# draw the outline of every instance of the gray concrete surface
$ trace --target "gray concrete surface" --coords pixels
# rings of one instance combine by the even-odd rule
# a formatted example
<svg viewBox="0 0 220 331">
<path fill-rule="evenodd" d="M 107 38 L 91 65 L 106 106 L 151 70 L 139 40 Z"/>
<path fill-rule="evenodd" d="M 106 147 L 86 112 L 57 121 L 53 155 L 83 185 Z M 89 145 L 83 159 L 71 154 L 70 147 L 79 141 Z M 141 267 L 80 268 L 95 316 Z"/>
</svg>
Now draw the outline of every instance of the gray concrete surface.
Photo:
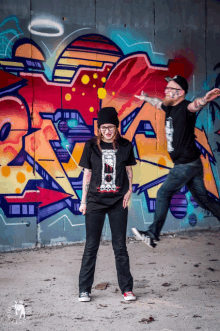
<svg viewBox="0 0 220 331">
<path fill-rule="evenodd" d="M 160 68 L 166 66 L 170 68 L 176 63 L 170 73 L 182 75 L 188 79 L 190 88 L 186 98 L 192 101 L 195 98 L 204 96 L 206 92 L 214 87 L 220 87 L 219 56 L 220 51 L 219 34 L 219 22 L 220 0 L 185 0 L 177 1 L 169 0 L 163 1 L 147 0 L 61 0 L 10 0 L 1 2 L 0 21 L 0 54 L 1 62 L 10 60 L 17 64 L 27 60 L 27 53 L 24 58 L 14 56 L 23 38 L 30 38 L 29 42 L 34 42 L 45 59 L 44 70 L 25 66 L 25 73 L 33 73 L 33 79 L 28 84 L 30 89 L 26 96 L 25 87 L 13 90 L 15 86 L 11 79 L 1 87 L 1 96 L 24 98 L 26 113 L 15 113 L 18 122 L 23 123 L 32 131 L 29 119 L 33 117 L 32 126 L 38 130 L 30 139 L 36 139 L 34 157 L 35 163 L 31 177 L 27 174 L 25 183 L 17 183 L 13 177 L 2 177 L 2 165 L 9 163 L 16 150 L 26 150 L 27 155 L 31 155 L 29 136 L 23 136 L 23 143 L 15 148 L 15 142 L 8 150 L 8 142 L 11 138 L 1 140 L 1 146 L 4 150 L 0 159 L 0 230 L 0 251 L 19 249 L 25 247 L 34 247 L 38 242 L 42 244 L 66 242 L 72 243 L 85 240 L 84 216 L 78 215 L 78 207 L 81 195 L 79 174 L 73 170 L 65 170 L 62 176 L 59 172 L 64 165 L 52 144 L 46 145 L 43 134 L 38 138 L 39 128 L 43 131 L 48 119 L 35 120 L 37 115 L 50 102 L 50 93 L 61 97 L 52 110 L 66 109 L 64 98 L 60 95 L 65 91 L 62 84 L 53 91 L 43 94 L 48 84 L 54 88 L 50 83 L 63 51 L 78 38 L 83 38 L 88 34 L 108 38 L 123 54 L 118 63 L 118 78 L 121 82 L 121 86 L 126 86 L 126 95 L 132 99 L 137 86 L 132 80 L 133 75 L 120 73 L 120 61 L 124 61 L 127 56 L 147 55 L 155 70 L 155 85 L 160 76 Z M 133 121 L 128 129 L 131 133 L 126 137 L 134 141 L 138 141 L 137 129 L 140 120 L 150 121 L 157 137 L 157 146 L 151 150 L 154 143 L 148 135 L 142 136 L 142 143 L 151 149 L 136 146 L 143 163 L 150 162 L 148 167 L 143 166 L 139 176 L 135 176 L 134 184 L 139 185 L 137 192 L 132 194 L 132 202 L 129 212 L 128 236 L 132 226 L 147 227 L 153 220 L 153 212 L 154 198 L 165 173 L 160 175 L 159 156 L 163 149 L 160 143 L 159 133 L 161 129 L 160 114 L 151 117 L 152 110 L 144 111 L 144 116 Z M 220 184 L 220 163 L 219 126 L 220 112 L 219 99 L 205 108 L 198 114 L 196 126 L 201 132 L 199 134 L 206 163 L 207 174 L 205 174 L 207 189 L 219 200 Z M 192 204 L 188 192 L 186 200 L 183 194 L 181 204 L 178 197 L 173 200 L 175 206 L 168 213 L 164 231 L 173 231 L 191 229 L 192 221 L 197 219 L 197 226 L 205 228 L 217 225 L 216 220 L 212 222 L 206 212 Z M 4 199 L 8 195 L 19 197 L 23 196 L 31 190 L 36 191 L 38 186 L 54 189 L 50 181 L 52 177 L 61 192 L 70 192 L 69 183 L 74 186 L 79 198 L 48 204 L 42 209 L 38 205 L 36 196 L 32 197 L 31 206 L 26 206 L 25 201 L 13 207 Z M 79 111 L 89 131 L 93 132 L 93 125 L 88 124 L 89 118 L 96 113 L 84 113 L 78 105 L 83 103 L 83 109 L 89 109 L 91 101 L 85 98 L 78 103 L 77 99 L 69 106 L 71 111 Z M 51 168 L 51 159 L 43 161 L 42 168 L 36 166 L 38 159 L 44 158 L 44 154 L 38 150 L 38 139 L 41 145 L 48 149 L 45 155 L 53 155 L 56 165 Z M 127 102 L 122 93 L 118 91 L 114 104 L 118 111 Z M 65 144 L 64 136 L 55 122 L 51 122 L 51 129 L 59 140 Z M 21 75 L 16 70 L 0 63 L 1 74 L 5 72 L 15 75 Z M 18 166 L 16 162 L 11 166 L 11 174 L 17 171 L 26 171 L 25 165 Z M 89 58 L 91 49 L 87 41 L 84 45 L 85 58 Z M 136 76 L 144 83 L 142 68 L 137 68 Z M 45 80 L 34 81 L 39 72 L 44 74 Z M 82 69 L 87 73 L 94 67 L 87 64 Z M 148 94 L 151 90 L 151 84 L 142 87 Z M 105 239 L 109 239 L 109 226 L 104 233 Z M 111 76 L 115 68 L 107 79 L 107 86 L 111 86 Z M 79 139 L 76 134 L 72 149 Z M 56 175 L 52 170 L 55 167 L 60 169 Z M 98 106 L 106 105 L 104 98 Z M 66 178 L 61 186 L 60 176 Z M 133 104 L 129 112 L 133 111 L 137 105 Z M 5 118 L 3 118 L 0 131 L 5 132 L 2 128 Z M 139 192 L 140 187 L 145 187 L 143 193 Z M 79 184 L 73 185 L 73 178 Z M 80 136 L 82 127 L 78 126 Z M 34 162 L 29 159 L 29 166 Z M 162 168 L 165 163 L 162 157 Z M 35 55 L 31 53 L 34 60 Z"/>
<path fill-rule="evenodd" d="M 0 254 L 0 289 L 1 293 L 0 302 L 0 331 L 7 331 L 21 330 L 26 331 L 60 331 L 71 330 L 78 331 L 91 330 L 95 331 L 114 330 L 126 331 L 135 330 L 142 331 L 146 330 L 157 331 L 190 331 L 194 330 L 211 331 L 220 331 L 219 301 L 220 295 L 220 263 L 219 259 L 220 245 L 220 232 L 218 228 L 209 231 L 189 232 L 176 235 L 163 236 L 161 242 L 155 250 L 151 250 L 144 244 L 129 238 L 127 245 L 130 257 L 131 270 L 134 278 L 134 292 L 137 296 L 137 302 L 125 302 L 118 288 L 113 252 L 111 242 L 107 241 L 102 242 L 99 250 L 94 285 L 104 282 L 110 283 L 106 290 L 99 290 L 93 289 L 91 303 L 78 303 L 78 277 L 84 244 L 60 247 L 35 249 L 30 251 L 13 252 Z M 12 306 L 16 302 L 22 301 L 26 312 L 26 318 L 18 319 Z M 151 315 L 154 320 L 150 323 L 146 323 Z"/>
</svg>

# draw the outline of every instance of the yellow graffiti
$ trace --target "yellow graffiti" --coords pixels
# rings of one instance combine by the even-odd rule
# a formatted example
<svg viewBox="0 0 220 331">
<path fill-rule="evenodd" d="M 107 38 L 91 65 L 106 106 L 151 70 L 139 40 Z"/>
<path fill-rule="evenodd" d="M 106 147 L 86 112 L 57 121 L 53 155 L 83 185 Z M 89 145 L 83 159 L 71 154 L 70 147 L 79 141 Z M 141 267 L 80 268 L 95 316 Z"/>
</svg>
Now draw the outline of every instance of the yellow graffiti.
<svg viewBox="0 0 220 331">
<path fill-rule="evenodd" d="M 81 82 L 86 85 L 87 84 L 89 83 L 90 79 L 88 75 L 83 75 L 81 79 Z"/>
<path fill-rule="evenodd" d="M 11 171 L 9 166 L 3 166 L 1 170 L 2 170 L 2 174 L 4 177 L 8 177 L 10 175 Z"/>
<path fill-rule="evenodd" d="M 98 94 L 98 98 L 100 99 L 104 99 L 106 96 L 106 89 L 104 88 L 99 88 L 97 92 Z"/>
<path fill-rule="evenodd" d="M 65 96 L 65 100 L 68 101 L 70 101 L 72 97 L 71 98 L 71 94 L 67 93 Z"/>
<path fill-rule="evenodd" d="M 21 184 L 25 182 L 26 177 L 25 176 L 22 172 L 18 172 L 17 176 L 16 177 L 16 178 L 19 184 L 20 182 Z"/>
</svg>

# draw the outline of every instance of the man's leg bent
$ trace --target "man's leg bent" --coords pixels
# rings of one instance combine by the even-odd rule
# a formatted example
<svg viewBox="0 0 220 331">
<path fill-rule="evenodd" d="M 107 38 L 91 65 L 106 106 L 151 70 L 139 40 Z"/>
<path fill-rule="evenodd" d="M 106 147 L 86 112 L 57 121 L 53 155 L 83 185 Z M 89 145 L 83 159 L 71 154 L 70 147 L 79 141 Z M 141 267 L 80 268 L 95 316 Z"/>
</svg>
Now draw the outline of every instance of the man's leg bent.
<svg viewBox="0 0 220 331">
<path fill-rule="evenodd" d="M 208 210 L 220 221 L 220 203 L 213 198 L 211 198 L 208 194 L 208 192 L 205 187 L 203 177 L 203 167 L 201 162 L 201 166 L 199 166 L 197 174 L 186 184 L 188 188 L 195 200 L 201 208 Z"/>
<path fill-rule="evenodd" d="M 158 240 L 163 226 L 165 222 L 169 207 L 172 196 L 179 192 L 182 187 L 189 181 L 194 174 L 193 171 L 195 167 L 192 168 L 191 163 L 187 164 L 180 164 L 173 167 L 170 171 L 165 181 L 158 191 L 156 201 L 155 211 L 154 218 L 154 222 L 149 226 L 148 231 L 149 234 L 153 239 Z"/>
</svg>

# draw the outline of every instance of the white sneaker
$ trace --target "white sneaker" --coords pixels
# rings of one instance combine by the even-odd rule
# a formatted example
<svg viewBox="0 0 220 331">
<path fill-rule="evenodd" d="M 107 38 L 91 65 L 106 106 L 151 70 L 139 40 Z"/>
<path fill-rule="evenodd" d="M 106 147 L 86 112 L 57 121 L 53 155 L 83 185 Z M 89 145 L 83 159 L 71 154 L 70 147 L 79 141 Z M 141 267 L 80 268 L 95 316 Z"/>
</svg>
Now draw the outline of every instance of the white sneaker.
<svg viewBox="0 0 220 331">
<path fill-rule="evenodd" d="M 144 241 L 145 239 L 145 235 L 135 228 L 131 228 L 131 229 L 137 240 L 139 240 Z"/>
<path fill-rule="evenodd" d="M 156 241 L 152 239 L 148 234 L 147 236 L 148 232 L 149 231 L 142 231 L 135 229 L 137 228 L 133 228 L 131 229 L 135 236 L 137 240 L 141 240 L 144 243 L 151 248 L 155 248 L 157 244 L 156 245 Z"/>
<path fill-rule="evenodd" d="M 124 300 L 127 301 L 135 301 L 136 300 L 136 296 L 134 295 L 132 291 L 127 291 L 129 292 L 125 292 L 123 296 L 124 296 Z"/>
<path fill-rule="evenodd" d="M 153 239 L 149 237 L 145 236 L 144 243 L 151 248 L 155 248 L 157 245 Z"/>
<path fill-rule="evenodd" d="M 89 302 L 91 300 L 88 292 L 81 292 L 79 295 L 78 301 L 83 302 Z"/>
</svg>

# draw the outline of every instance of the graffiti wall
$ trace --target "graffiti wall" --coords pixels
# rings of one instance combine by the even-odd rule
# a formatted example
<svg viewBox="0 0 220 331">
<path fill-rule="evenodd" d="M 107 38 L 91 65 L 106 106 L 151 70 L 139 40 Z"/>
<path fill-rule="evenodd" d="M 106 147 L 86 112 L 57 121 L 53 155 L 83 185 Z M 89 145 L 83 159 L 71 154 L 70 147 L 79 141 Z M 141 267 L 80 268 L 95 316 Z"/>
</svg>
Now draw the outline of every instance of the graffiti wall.
<svg viewBox="0 0 220 331">
<path fill-rule="evenodd" d="M 116 16 L 112 8 L 110 13 L 105 11 L 98 2 L 88 8 L 73 1 L 79 12 L 95 17 L 94 24 L 78 16 L 75 24 L 71 24 L 66 7 L 65 17 L 57 10 L 50 10 L 42 4 L 37 8 L 37 2 L 33 0 L 33 7 L 29 12 L 23 2 L 27 15 L 13 11 L 13 1 L 11 10 L 1 11 L 0 34 L 0 246 L 1 251 L 19 248 L 33 247 L 38 244 L 51 245 L 83 241 L 85 237 L 84 218 L 79 211 L 82 192 L 83 169 L 78 166 L 85 142 L 96 134 L 97 122 L 97 112 L 101 107 L 114 106 L 118 112 L 121 134 L 132 142 L 137 164 L 134 168 L 133 194 L 129 207 L 129 219 L 128 236 L 132 225 L 144 229 L 153 221 L 157 191 L 162 184 L 173 165 L 166 148 L 166 143 L 163 112 L 133 96 L 144 91 L 150 96 L 164 97 L 165 76 L 184 75 L 190 83 L 190 90 L 186 99 L 191 100 L 203 95 L 209 90 L 220 85 L 220 60 L 216 56 L 218 45 L 214 45 L 215 38 L 207 51 L 208 24 L 204 35 L 195 46 L 195 37 L 201 33 L 192 29 L 180 34 L 180 31 L 188 22 L 180 22 L 178 26 L 170 21 L 164 23 L 166 27 L 162 34 L 161 21 L 153 22 L 148 9 L 143 7 L 143 13 L 136 17 L 138 23 L 122 24 L 123 18 L 121 8 Z M 197 146 L 201 152 L 201 157 L 204 167 L 204 181 L 209 194 L 219 201 L 220 129 L 220 104 L 217 98 L 198 113 L 195 132 Z M 215 226 L 219 224 L 212 216 L 198 206 L 186 186 L 172 198 L 164 231 L 172 231 L 202 227 Z M 167 33 L 171 29 L 180 35 L 175 48 Z M 127 1 L 127 10 L 132 14 L 132 6 L 140 6 L 139 2 Z M 109 227 L 107 221 L 103 233 L 103 238 L 110 239 Z M 204 25 L 208 18 L 208 8 L 204 7 Z M 169 15 L 181 16 L 180 7 Z M 219 7 L 219 3 L 210 0 L 209 5 Z M 140 22 L 146 13 L 145 26 Z M 158 19 L 161 17 L 163 8 L 159 8 Z M 118 14 L 120 16 L 119 23 L 114 20 Z M 201 2 L 198 6 L 205 6 Z M 201 60 L 202 53 L 205 57 Z M 210 54 L 215 53 L 213 58 Z"/>
</svg>

